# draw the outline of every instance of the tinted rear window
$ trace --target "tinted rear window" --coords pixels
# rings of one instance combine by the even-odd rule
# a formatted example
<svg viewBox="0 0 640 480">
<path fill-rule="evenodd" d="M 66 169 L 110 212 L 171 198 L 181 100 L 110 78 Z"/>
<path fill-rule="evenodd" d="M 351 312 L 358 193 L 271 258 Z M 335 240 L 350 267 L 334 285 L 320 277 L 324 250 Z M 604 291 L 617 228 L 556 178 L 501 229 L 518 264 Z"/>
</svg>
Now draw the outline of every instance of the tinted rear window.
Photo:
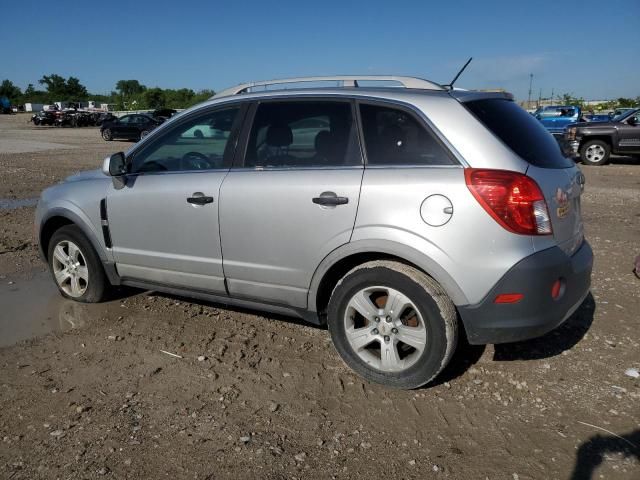
<svg viewBox="0 0 640 480">
<path fill-rule="evenodd" d="M 504 99 L 484 99 L 465 103 L 466 107 L 488 128 L 519 156 L 534 166 L 546 168 L 570 168 L 574 163 L 564 156 L 558 143 L 546 130 L 538 120 L 512 101 Z"/>
</svg>

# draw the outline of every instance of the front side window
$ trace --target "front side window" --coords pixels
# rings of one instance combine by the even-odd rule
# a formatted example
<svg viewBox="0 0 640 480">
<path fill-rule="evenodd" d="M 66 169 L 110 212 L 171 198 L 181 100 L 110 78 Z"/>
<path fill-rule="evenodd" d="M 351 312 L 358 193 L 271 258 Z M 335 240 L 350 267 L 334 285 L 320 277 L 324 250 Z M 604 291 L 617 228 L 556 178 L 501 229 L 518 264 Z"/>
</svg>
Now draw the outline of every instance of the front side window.
<svg viewBox="0 0 640 480">
<path fill-rule="evenodd" d="M 425 166 L 454 165 L 454 161 L 444 147 L 413 115 L 403 110 L 385 106 L 362 104 L 360 108 L 363 132 L 367 156 L 368 165 L 382 165 Z"/>
<path fill-rule="evenodd" d="M 351 106 L 349 102 L 315 101 L 300 101 L 296 102 L 269 102 L 258 105 L 249 140 L 245 160 L 245 167 L 254 168 L 301 167 L 346 166 L 361 164 L 361 157 L 355 135 L 355 130 Z"/>
<path fill-rule="evenodd" d="M 120 117 L 118 120 L 119 123 L 126 124 L 130 123 L 133 117 L 130 115 L 125 115 L 127 116 Z"/>
<path fill-rule="evenodd" d="M 134 155 L 130 169 L 131 173 L 171 171 L 184 171 L 218 169 L 228 167 L 225 163 L 225 152 L 235 119 L 240 109 L 236 107 L 203 114 L 174 126 L 158 138 L 153 140 Z"/>
</svg>

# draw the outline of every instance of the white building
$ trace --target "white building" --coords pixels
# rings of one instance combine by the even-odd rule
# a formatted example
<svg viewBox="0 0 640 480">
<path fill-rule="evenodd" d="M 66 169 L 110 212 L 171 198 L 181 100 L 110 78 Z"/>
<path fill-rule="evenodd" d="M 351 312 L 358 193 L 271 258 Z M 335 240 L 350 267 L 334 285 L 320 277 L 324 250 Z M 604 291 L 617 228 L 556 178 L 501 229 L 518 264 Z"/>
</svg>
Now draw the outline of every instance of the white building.
<svg viewBox="0 0 640 480">
<path fill-rule="evenodd" d="M 24 107 L 26 112 L 37 112 L 42 110 L 44 105 L 43 104 L 35 103 L 25 103 Z"/>
</svg>

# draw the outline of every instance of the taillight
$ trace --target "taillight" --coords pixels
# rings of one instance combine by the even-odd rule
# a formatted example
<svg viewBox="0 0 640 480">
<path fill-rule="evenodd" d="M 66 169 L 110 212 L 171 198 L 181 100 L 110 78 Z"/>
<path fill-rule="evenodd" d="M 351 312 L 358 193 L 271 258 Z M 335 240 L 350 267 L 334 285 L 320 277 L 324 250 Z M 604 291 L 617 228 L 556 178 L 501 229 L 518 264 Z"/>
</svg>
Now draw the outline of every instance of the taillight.
<svg viewBox="0 0 640 480">
<path fill-rule="evenodd" d="M 465 172 L 466 183 L 470 191 L 486 211 L 502 226 L 506 229 L 517 234 L 536 235 L 547 235 L 552 233 L 552 229 L 547 205 L 543 195 L 537 183 L 529 177 L 521 173 L 501 170 L 479 169 L 467 168 Z"/>
</svg>

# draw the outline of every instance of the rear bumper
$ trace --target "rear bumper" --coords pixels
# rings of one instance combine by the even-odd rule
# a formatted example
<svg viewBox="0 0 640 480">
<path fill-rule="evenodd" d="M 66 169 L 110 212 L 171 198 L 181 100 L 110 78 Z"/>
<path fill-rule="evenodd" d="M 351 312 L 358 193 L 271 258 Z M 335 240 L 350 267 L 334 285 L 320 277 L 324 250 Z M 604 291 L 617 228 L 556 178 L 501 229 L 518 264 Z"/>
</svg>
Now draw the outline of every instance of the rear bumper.
<svg viewBox="0 0 640 480">
<path fill-rule="evenodd" d="M 570 257 L 557 246 L 529 256 L 511 268 L 480 304 L 458 307 L 470 344 L 491 344 L 512 342 L 529 339 L 541 336 L 557 327 L 573 314 L 589 293 L 593 260 L 593 252 L 585 240 L 581 247 Z M 517 304 L 494 304 L 496 296 L 504 293 L 521 293 L 525 296 Z M 564 280 L 564 290 L 558 299 L 554 300 L 551 294 L 552 286 L 557 279 Z"/>
</svg>

